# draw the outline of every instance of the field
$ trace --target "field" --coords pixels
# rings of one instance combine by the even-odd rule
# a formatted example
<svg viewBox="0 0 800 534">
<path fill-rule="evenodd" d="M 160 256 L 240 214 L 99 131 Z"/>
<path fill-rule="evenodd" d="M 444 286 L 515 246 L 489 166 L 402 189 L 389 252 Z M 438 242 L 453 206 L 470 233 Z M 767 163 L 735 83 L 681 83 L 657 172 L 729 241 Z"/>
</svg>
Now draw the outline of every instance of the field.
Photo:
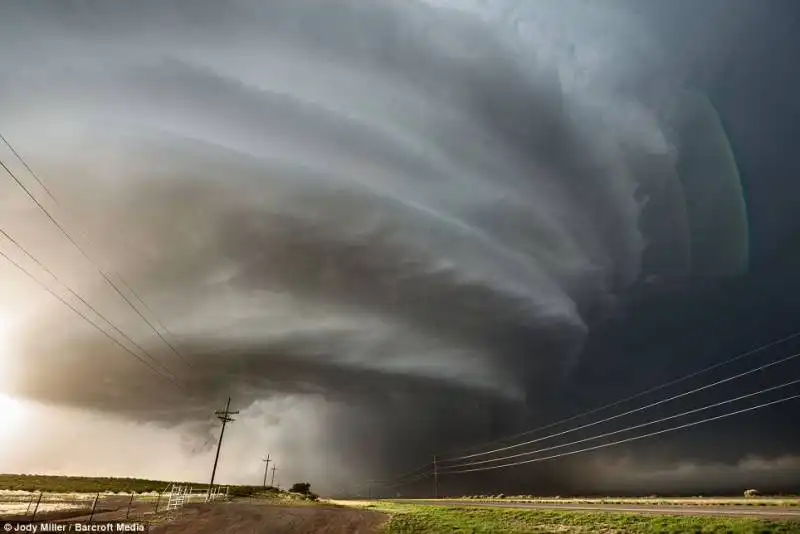
<svg viewBox="0 0 800 534">
<path fill-rule="evenodd" d="M 368 508 L 386 513 L 392 516 L 386 528 L 386 534 L 440 534 L 446 532 L 465 534 L 487 534 L 558 533 L 573 534 L 614 533 L 638 534 L 673 533 L 723 533 L 738 534 L 773 533 L 777 534 L 800 533 L 800 522 L 786 521 L 772 521 L 743 518 L 695 517 L 690 515 L 678 516 L 634 514 L 629 513 L 561 511 L 458 507 L 446 507 L 379 502 L 364 505 Z"/>
<path fill-rule="evenodd" d="M 46 517 L 51 516 L 56 512 L 70 512 L 84 510 L 87 508 L 78 503 L 46 502 L 40 504 L 37 511 L 40 517 Z M 22 502 L 16 503 L 0 501 L 0 518 L 12 517 L 12 518 L 29 516 L 32 506 L 30 502 L 26 503 Z"/>
<path fill-rule="evenodd" d="M 78 519 L 92 516 L 98 519 L 114 520 L 125 519 L 149 520 L 165 510 L 170 496 L 165 492 L 170 482 L 125 478 L 103 478 L 26 475 L 0 475 L 0 519 L 30 520 L 33 516 L 38 520 Z M 226 493 L 232 499 L 257 499 L 262 502 L 296 503 L 305 497 L 275 488 L 256 486 L 229 486 Z M 191 487 L 191 494 L 187 496 L 187 503 L 203 503 L 206 499 L 207 484 L 177 483 Z"/>
<path fill-rule="evenodd" d="M 256 486 L 230 486 L 229 499 L 224 503 L 205 503 L 206 484 L 189 484 L 193 490 L 185 505 L 180 510 L 166 511 L 168 496 L 163 493 L 169 482 L 133 479 L 10 475 L 0 475 L 0 520 L 31 520 L 35 508 L 35 521 L 141 521 L 149 524 L 153 533 L 178 534 L 217 534 L 221 532 L 257 532 L 266 528 L 270 532 L 288 534 L 331 533 L 379 533 L 388 519 L 387 515 L 374 511 L 332 506 L 309 500 L 307 496 L 271 488 Z"/>
<path fill-rule="evenodd" d="M 206 484 L 191 484 L 195 497 L 178 513 L 165 511 L 167 482 L 126 478 L 63 477 L 30 475 L 0 475 L 0 518 L 30 518 L 36 502 L 40 500 L 36 520 L 87 520 L 95 503 L 95 521 L 129 519 L 147 521 L 157 533 L 184 533 L 249 532 L 266 527 L 272 532 L 292 534 L 355 532 L 378 534 L 440 534 L 450 532 L 464 534 L 574 533 L 579 534 L 719 533 L 743 534 L 750 533 L 800 534 L 800 497 L 710 498 L 546 498 L 527 496 L 478 496 L 432 501 L 333 501 L 318 503 L 305 500 L 302 495 L 256 486 L 230 486 L 232 504 L 221 505 L 205 502 Z"/>
<path fill-rule="evenodd" d="M 0 490 L 36 492 L 40 491 L 58 493 L 96 493 L 101 492 L 128 493 L 132 492 L 139 493 L 159 492 L 164 490 L 170 482 L 128 478 L 92 477 L 78 477 L 31 475 L 0 474 Z"/>
<path fill-rule="evenodd" d="M 800 496 L 793 496 L 761 497 L 633 497 L 577 497 L 565 498 L 522 496 L 467 496 L 454 499 L 440 499 L 440 500 L 488 502 L 522 503 L 559 504 L 596 504 L 619 505 L 631 504 L 638 505 L 679 506 L 759 506 L 800 507 Z"/>
<path fill-rule="evenodd" d="M 136 494 L 162 492 L 173 482 L 131 478 L 53 476 L 41 475 L 0 474 L 0 491 L 13 491 L 59 493 L 76 493 L 85 494 L 108 493 Z M 262 486 L 239 486 L 233 485 L 229 487 L 232 496 L 247 496 L 264 490 Z M 195 490 L 207 490 L 208 484 L 188 482 L 175 482 L 175 484 L 192 486 Z"/>
</svg>

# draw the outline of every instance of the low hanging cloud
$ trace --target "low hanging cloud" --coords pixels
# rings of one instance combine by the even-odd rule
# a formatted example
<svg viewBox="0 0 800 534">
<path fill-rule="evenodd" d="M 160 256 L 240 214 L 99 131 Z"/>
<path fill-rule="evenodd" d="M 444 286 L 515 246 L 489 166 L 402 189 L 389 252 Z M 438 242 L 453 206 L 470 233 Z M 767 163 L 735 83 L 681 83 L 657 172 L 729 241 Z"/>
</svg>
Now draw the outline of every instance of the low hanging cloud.
<svg viewBox="0 0 800 534">
<path fill-rule="evenodd" d="M 800 457 L 789 455 L 766 457 L 751 454 L 734 463 L 695 461 L 687 460 L 659 466 L 648 465 L 629 458 L 606 458 L 593 464 L 590 468 L 597 481 L 597 490 L 618 493 L 652 493 L 656 490 L 662 493 L 684 495 L 688 493 L 715 494 L 728 491 L 732 488 L 738 488 L 742 491 L 753 488 L 766 493 L 791 491 L 800 472 Z"/>
<path fill-rule="evenodd" d="M 188 366 L 124 306 L 94 269 L 16 192 L 4 191 L 0 223 L 165 365 L 187 391 L 172 388 L 46 296 L 36 296 L 18 330 L 9 392 L 35 401 L 101 411 L 126 421 L 182 426 L 205 451 L 209 430 L 196 430 L 229 394 L 258 426 L 271 416 L 262 404 L 291 399 L 323 429 L 330 448 L 367 464 L 363 476 L 402 465 L 393 455 L 406 447 L 424 453 L 512 425 L 538 397 L 569 377 L 593 323 L 609 314 L 629 286 L 646 278 L 741 273 L 747 262 L 746 228 L 738 179 L 718 118 L 704 97 L 679 91 L 685 72 L 672 62 L 660 72 L 629 49 L 666 53 L 632 13 L 594 7 L 622 31 L 615 37 L 599 36 L 575 3 L 550 4 L 537 14 L 502 2 L 459 10 L 438 2 L 271 2 L 261 6 L 245 1 L 150 4 L 99 2 L 72 6 L 24 3 L 3 6 L 4 31 L 19 43 L 22 57 L 0 52 L 16 74 L 0 76 L 0 112 L 4 130 L 60 200 L 58 208 L 27 180 L 109 273 L 119 273 L 156 314 Z M 2 265 L 8 310 L 36 289 L 20 285 Z M 310 449 L 291 462 L 298 476 L 307 472 Z M 719 187 L 713 196 L 697 185 L 712 181 Z M 512 404 L 519 415 L 497 415 Z"/>
</svg>

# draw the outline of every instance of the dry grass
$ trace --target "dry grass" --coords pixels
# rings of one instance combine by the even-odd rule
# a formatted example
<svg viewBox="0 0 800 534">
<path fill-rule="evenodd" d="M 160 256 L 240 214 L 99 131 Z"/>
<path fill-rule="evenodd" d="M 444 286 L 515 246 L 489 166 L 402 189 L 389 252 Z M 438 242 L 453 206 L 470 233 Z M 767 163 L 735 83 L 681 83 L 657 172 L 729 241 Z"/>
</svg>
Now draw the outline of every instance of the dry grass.
<svg viewBox="0 0 800 534">
<path fill-rule="evenodd" d="M 0 518 L 10 516 L 26 515 L 33 507 L 28 505 L 27 503 L 0 503 Z M 40 503 L 36 513 L 43 514 L 59 511 L 75 510 L 84 509 L 85 507 L 78 504 L 60 503 Z"/>
</svg>

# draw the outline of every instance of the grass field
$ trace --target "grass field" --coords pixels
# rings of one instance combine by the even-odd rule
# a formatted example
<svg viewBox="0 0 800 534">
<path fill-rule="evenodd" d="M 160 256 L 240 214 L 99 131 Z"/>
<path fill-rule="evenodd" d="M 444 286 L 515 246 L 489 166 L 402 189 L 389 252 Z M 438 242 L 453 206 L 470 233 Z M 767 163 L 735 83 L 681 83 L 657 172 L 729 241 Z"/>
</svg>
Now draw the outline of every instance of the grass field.
<svg viewBox="0 0 800 534">
<path fill-rule="evenodd" d="M 0 520 L 25 520 L 35 516 L 39 520 L 65 519 L 97 514 L 108 519 L 130 518 L 149 522 L 171 517 L 169 513 L 164 515 L 170 497 L 164 493 L 170 482 L 124 478 L 99 478 L 19 475 L 0 475 Z M 293 507 L 313 504 L 309 496 L 281 490 L 277 488 L 257 486 L 230 486 L 228 495 L 231 501 L 248 504 L 264 503 Z M 206 502 L 207 484 L 178 483 L 191 487 L 192 492 L 185 496 L 187 504 L 201 504 Z"/>
<path fill-rule="evenodd" d="M 386 534 L 441 534 L 447 532 L 463 534 L 502 534 L 547 533 L 583 534 L 607 533 L 630 534 L 702 534 L 755 534 L 770 533 L 779 534 L 800 533 L 800 522 L 774 522 L 755 519 L 645 515 L 602 512 L 594 513 L 563 511 L 469 508 L 450 508 L 421 505 L 407 505 L 384 503 L 372 503 L 365 507 L 391 514 L 391 519 L 386 528 Z"/>
<path fill-rule="evenodd" d="M 105 492 L 128 493 L 132 492 L 139 493 L 159 492 L 164 490 L 170 482 L 129 478 L 93 477 L 77 477 L 34 475 L 0 474 L 0 490 L 23 491 L 36 492 L 40 491 L 58 493 L 92 493 Z"/>
<path fill-rule="evenodd" d="M 614 497 L 605 497 L 583 498 L 579 497 L 565 498 L 522 496 L 466 496 L 453 499 L 441 499 L 462 501 L 467 500 L 482 502 L 510 502 L 550 504 L 612 504 L 616 505 L 635 504 L 683 506 L 774 506 L 789 507 L 800 506 L 800 496 L 760 497 L 749 498 L 741 497 L 632 497 L 628 498 Z"/>
<path fill-rule="evenodd" d="M 0 474 L 0 490 L 34 492 L 63 493 L 156 493 L 164 491 L 171 482 L 145 479 L 105 477 L 81 477 L 37 475 Z M 230 495 L 234 497 L 249 496 L 264 490 L 261 486 L 233 486 L 229 487 Z M 176 482 L 176 484 L 192 486 L 196 490 L 206 490 L 209 485 L 189 482 Z"/>
</svg>

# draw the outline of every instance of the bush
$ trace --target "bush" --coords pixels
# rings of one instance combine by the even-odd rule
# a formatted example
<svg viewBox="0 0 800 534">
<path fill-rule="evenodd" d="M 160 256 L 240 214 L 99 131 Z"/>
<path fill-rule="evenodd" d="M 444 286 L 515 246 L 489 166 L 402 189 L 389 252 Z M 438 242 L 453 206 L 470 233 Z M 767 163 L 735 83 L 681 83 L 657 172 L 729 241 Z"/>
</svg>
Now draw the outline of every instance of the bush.
<svg viewBox="0 0 800 534">
<path fill-rule="evenodd" d="M 266 490 L 261 486 L 230 486 L 228 489 L 229 496 L 234 497 L 252 497 Z"/>
<path fill-rule="evenodd" d="M 311 495 L 311 484 L 308 482 L 299 482 L 292 485 L 289 491 L 295 493 L 301 494 L 306 496 Z"/>
</svg>

